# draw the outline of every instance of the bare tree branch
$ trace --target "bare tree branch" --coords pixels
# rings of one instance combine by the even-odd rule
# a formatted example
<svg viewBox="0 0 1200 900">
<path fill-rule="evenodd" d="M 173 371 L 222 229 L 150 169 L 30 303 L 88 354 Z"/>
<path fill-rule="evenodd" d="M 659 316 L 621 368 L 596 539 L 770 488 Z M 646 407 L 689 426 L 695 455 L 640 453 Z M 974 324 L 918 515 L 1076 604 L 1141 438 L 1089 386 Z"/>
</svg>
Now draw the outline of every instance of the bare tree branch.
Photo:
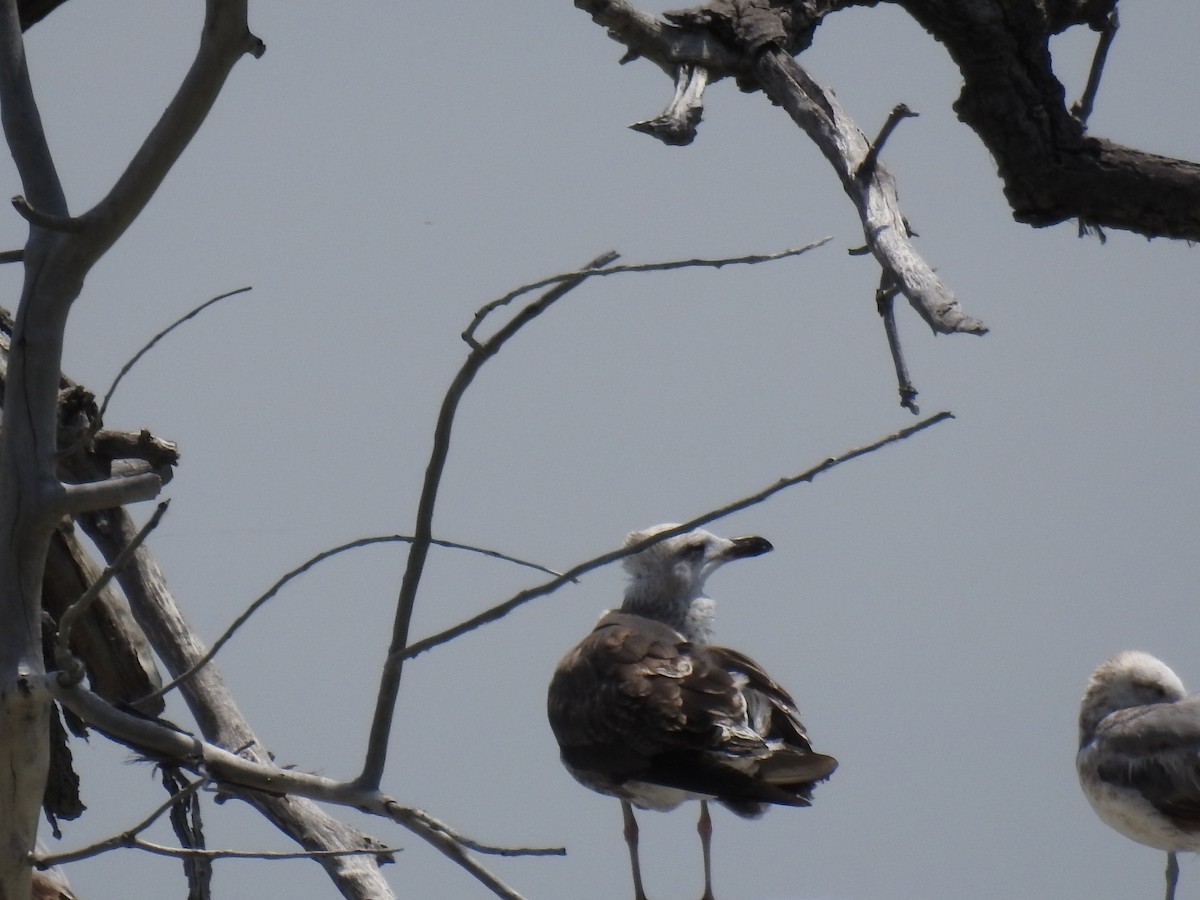
<svg viewBox="0 0 1200 900">
<path fill-rule="evenodd" d="M 671 146 L 685 146 L 693 141 L 703 113 L 703 96 L 707 81 L 707 71 L 700 66 L 686 64 L 678 67 L 676 73 L 676 86 L 673 98 L 663 113 L 651 119 L 634 123 L 629 126 L 633 130 L 648 134 Z"/>
<path fill-rule="evenodd" d="M 645 15 L 622 0 L 575 0 L 577 4 L 637 54 L 650 58 L 664 68 L 689 63 L 708 69 L 712 81 L 731 73 L 742 83 L 760 87 L 774 103 L 783 107 L 829 160 L 860 215 L 867 244 L 879 264 L 889 273 L 913 307 L 936 332 L 983 334 L 988 330 L 983 322 L 966 314 L 953 294 L 912 246 L 891 174 L 877 161 L 878 147 L 873 151 L 866 138 L 830 91 L 817 84 L 791 57 L 809 39 L 806 29 L 791 30 L 781 17 L 782 8 L 744 3 L 726 3 L 670 14 L 674 26 L 648 22 Z M 726 47 L 743 55 L 712 64 L 709 44 L 697 39 L 716 30 L 719 22 Z M 679 59 L 680 48 L 686 46 L 696 57 Z M 905 108 L 897 107 L 892 120 L 903 116 Z"/>
<path fill-rule="evenodd" d="M 56 440 L 58 375 L 61 368 L 62 338 L 72 279 L 46 265 L 46 259 L 64 238 L 34 225 L 23 253 L 25 279 L 15 327 L 21 343 L 11 351 L 0 438 L 0 622 L 0 745 L 0 891 L 0 897 L 16 899 L 30 896 L 33 875 L 25 854 L 33 850 L 49 765 L 50 706 L 48 698 L 35 696 L 26 689 L 27 679 L 44 671 L 41 643 L 41 602 L 43 574 L 55 518 L 44 501 L 53 489 L 60 491 L 52 455 Z M 54 217 L 68 214 L 65 197 L 50 153 L 31 85 L 15 0 L 0 0 L 0 121 L 26 195 L 39 210 Z"/>
<path fill-rule="evenodd" d="M 136 837 L 128 846 L 133 849 L 143 850 L 158 855 L 184 859 L 195 858 L 212 860 L 223 859 L 249 859 L 270 861 L 340 857 L 369 854 L 376 855 L 383 853 L 390 855 L 400 851 L 404 848 L 386 848 L 380 851 L 362 849 L 298 851 L 252 851 L 225 849 L 176 848 L 150 842 Z"/>
<path fill-rule="evenodd" d="M 212 860 L 225 859 L 249 859 L 270 861 L 340 857 L 359 855 L 392 855 L 404 849 L 390 847 L 380 851 L 364 849 L 289 851 L 181 848 L 167 846 L 148 841 L 131 834 L 123 834 L 104 842 L 100 842 L 80 851 L 36 857 L 34 861 L 38 867 L 47 866 L 89 857 L 113 850 L 122 849 L 142 850 L 157 855 L 183 859 L 191 858 Z"/>
<path fill-rule="evenodd" d="M 894 300 L 897 290 L 887 272 L 883 272 L 876 296 L 877 307 L 884 324 L 885 333 L 896 373 L 901 406 L 909 410 L 915 415 L 919 415 L 919 408 L 915 402 L 918 392 L 911 382 L 904 358 L 894 314 Z"/>
<path fill-rule="evenodd" d="M 116 573 L 128 563 L 136 550 L 157 526 L 168 509 L 169 501 L 163 501 L 157 507 L 154 513 L 112 564 L 108 566 L 82 596 L 65 611 L 59 621 L 55 650 L 56 663 L 64 673 L 78 683 L 84 675 L 83 665 L 70 653 L 69 644 L 72 630 L 76 622 L 105 588 Z"/>
<path fill-rule="evenodd" d="M 141 358 L 145 355 L 160 341 L 179 326 L 192 319 L 211 306 L 225 299 L 250 291 L 251 287 L 247 286 L 215 296 L 196 307 L 167 326 L 156 334 L 123 365 L 105 394 L 99 409 L 99 419 L 103 419 L 110 401 L 119 383 Z"/>
<path fill-rule="evenodd" d="M 21 29 L 26 30 L 46 16 L 56 8 L 66 2 L 66 0 L 18 0 L 17 5 L 19 11 Z"/>
<path fill-rule="evenodd" d="M 1085 126 L 1092 113 L 1107 56 L 1119 27 L 1118 11 L 1114 8 L 1108 16 L 1102 28 L 1083 94 L 1078 102 L 1072 106 L 1071 113 L 1079 122 Z"/>
<path fill-rule="evenodd" d="M 54 216 L 67 216 L 67 203 L 49 149 L 34 96 L 26 62 L 18 12 L 14 0 L 5 0 L 0 5 L 0 98 L 0 118 L 26 196 L 34 207 L 46 214 Z"/>
<path fill-rule="evenodd" d="M 156 473 L 151 471 L 136 471 L 132 474 L 115 476 L 109 479 L 81 484 L 62 485 L 62 490 L 54 493 L 48 506 L 62 515 L 75 515 L 96 510 L 112 508 L 153 499 L 159 494 L 164 480 Z"/>
<path fill-rule="evenodd" d="M 913 111 L 905 104 L 901 103 L 896 105 L 891 111 L 875 140 L 870 145 L 868 153 L 859 166 L 855 174 L 857 178 L 865 177 L 874 170 L 876 162 L 887 140 L 891 135 L 901 120 L 919 116 L 917 112 Z"/>
<path fill-rule="evenodd" d="M 767 49 L 760 55 L 756 70 L 769 97 L 783 107 L 829 160 L 858 209 L 867 243 L 879 264 L 890 274 L 913 307 L 935 332 L 983 334 L 988 330 L 981 321 L 964 313 L 957 299 L 912 245 L 896 192 L 894 180 L 882 164 L 877 162 L 859 176 L 861 167 L 871 152 L 865 138 L 832 93 L 816 84 L 787 53 L 777 49 Z"/>
<path fill-rule="evenodd" d="M 272 795 L 295 795 L 353 808 L 388 819 L 404 826 L 430 843 L 476 878 L 498 896 L 520 900 L 520 896 L 475 860 L 451 830 L 423 812 L 402 805 L 377 789 L 363 788 L 352 782 L 338 782 L 326 777 L 278 767 L 272 763 L 251 760 L 152 720 L 132 715 L 116 709 L 79 685 L 67 686 L 50 677 L 43 685 L 56 699 L 98 730 L 141 749 L 164 757 L 183 767 L 201 772 L 249 801 L 262 792 Z M 554 849 L 506 850 L 505 855 L 545 855 L 558 852 Z M 345 863 L 345 858 L 321 856 L 317 861 Z M 384 853 L 381 845 L 371 848 L 377 853 Z"/>
<path fill-rule="evenodd" d="M 246 623 L 252 615 L 279 592 L 288 582 L 305 573 L 321 562 L 349 550 L 382 543 L 412 543 L 413 537 L 402 535 L 386 535 L 357 539 L 320 552 L 279 578 L 269 589 L 250 604 L 230 625 L 199 660 L 178 676 L 154 692 L 138 700 L 134 705 L 139 708 L 158 699 L 196 673 L 200 668 L 209 663 L 240 627 Z M 554 575 L 561 574 L 543 566 L 492 550 L 439 539 L 431 539 L 431 543 L 437 546 L 477 553 Z"/>
<path fill-rule="evenodd" d="M 417 511 L 413 540 L 400 590 L 391 643 L 384 663 L 362 771 L 356 781 L 361 787 L 379 789 L 385 765 L 392 721 L 415 599 L 428 551 L 432 541 L 432 521 L 437 495 L 449 450 L 451 432 L 459 403 L 480 369 L 525 325 L 590 277 L 608 272 L 661 270 L 700 266 L 718 267 L 731 264 L 763 262 L 798 254 L 820 245 L 823 241 L 768 256 L 743 257 L 714 260 L 687 260 L 628 267 L 609 267 L 616 257 L 615 253 L 603 254 L 575 273 L 557 276 L 518 289 L 479 309 L 463 336 L 472 349 L 446 392 L 435 426 L 433 447 L 427 467 Z M 525 306 L 485 341 L 474 337 L 478 326 L 490 312 L 520 296 L 547 284 L 557 285 Z"/>
<path fill-rule="evenodd" d="M 459 832 L 421 810 L 409 808 L 406 813 L 413 821 L 420 821 L 430 828 L 443 832 L 464 847 L 480 853 L 507 857 L 530 856 L 563 856 L 567 854 L 564 847 L 534 848 L 521 848 L 505 847 L 482 843 Z"/>
<path fill-rule="evenodd" d="M 163 683 L 148 641 L 134 619 L 127 600 L 115 585 L 109 584 L 71 630 L 71 652 L 84 661 L 92 690 L 111 702 L 129 703 L 157 689 Z M 78 600 L 99 577 L 102 569 L 84 547 L 71 522 L 66 520 L 56 530 L 51 542 L 45 575 L 43 600 L 45 609 L 55 621 L 60 621 L 67 608 Z M 145 713 L 156 715 L 163 711 L 163 704 L 157 703 L 141 709 Z"/>
<path fill-rule="evenodd" d="M 696 258 L 655 263 L 609 265 L 602 267 L 583 269 L 551 276 L 523 285 L 486 304 L 475 313 L 469 326 L 463 333 L 463 340 L 475 349 L 481 347 L 475 334 L 484 319 L 497 309 L 509 304 L 518 297 L 549 286 L 572 280 L 628 273 L 667 271 L 686 268 L 720 268 L 731 265 L 752 265 L 779 260 L 803 254 L 826 244 L 832 239 L 826 237 L 795 248 L 789 249 L 770 254 L 757 254 L 720 258 Z"/>
<path fill-rule="evenodd" d="M 84 227 L 83 223 L 75 217 L 50 214 L 39 210 L 32 205 L 22 196 L 18 195 L 13 197 L 11 202 L 15 210 L 30 224 L 48 231 L 59 232 L 71 234 L 81 232 Z"/>
<path fill-rule="evenodd" d="M 396 655 L 406 644 L 417 591 L 432 538 L 432 519 L 442 475 L 448 455 L 455 414 L 463 396 L 482 367 L 519 330 L 584 281 L 585 274 L 564 281 L 526 306 L 486 341 L 474 345 L 446 392 L 435 425 L 432 449 L 419 500 L 413 539 L 401 585 L 389 651 L 384 663 L 362 771 L 356 781 L 363 788 L 378 789 L 382 779 L 395 704 L 402 672 L 402 659 Z M 584 269 L 603 267 L 613 260 L 616 254 L 604 254 Z"/>
<path fill-rule="evenodd" d="M 565 584 L 590 571 L 636 553 L 657 542 L 691 530 L 762 502 L 780 491 L 798 484 L 812 481 L 816 476 L 847 462 L 904 439 L 953 416 L 951 412 L 940 412 L 913 425 L 868 444 L 828 458 L 821 463 L 796 475 L 783 478 L 769 486 L 734 502 L 702 514 L 674 528 L 655 533 L 654 537 L 633 545 L 602 554 L 569 569 L 559 577 L 535 587 L 527 589 L 463 622 L 414 643 L 397 652 L 403 659 L 411 658 L 503 617 L 525 603 L 556 591 Z"/>
<path fill-rule="evenodd" d="M 140 822 L 118 834 L 73 851 L 35 854 L 33 861 L 38 868 L 47 868 L 54 865 L 73 862 L 93 857 L 113 849 L 129 846 L 136 836 L 147 829 L 171 809 L 175 803 L 194 794 L 211 781 L 207 778 L 200 778 L 183 789 L 173 794 Z"/>
<path fill-rule="evenodd" d="M 98 258 L 121 236 L 149 201 L 207 116 L 233 67 L 245 53 L 259 58 L 265 51 L 265 44 L 250 32 L 247 21 L 247 0 L 207 0 L 205 21 L 197 54 L 179 89 L 127 167 L 106 196 L 79 218 L 84 222 L 88 251 L 93 259 Z"/>
<path fill-rule="evenodd" d="M 138 621 L 167 670 L 175 677 L 193 665 L 205 654 L 205 648 L 183 616 L 147 546 L 136 550 L 132 564 L 121 569 L 116 575 Z M 240 750 L 234 757 L 269 764 L 272 759 L 244 717 L 216 665 L 207 665 L 182 685 L 182 693 L 203 734 L 212 744 Z M 380 849 L 384 845 L 325 812 L 309 800 L 310 794 L 291 796 L 270 792 L 252 792 L 244 798 L 282 831 L 306 849 Z M 341 894 L 359 900 L 381 900 L 393 895 L 373 856 L 317 858 Z M 121 508 L 81 516 L 80 524 L 108 562 L 112 563 L 137 532 L 128 513 Z"/>
<path fill-rule="evenodd" d="M 896 0 L 903 8 L 947 49 L 963 76 L 963 88 L 953 107 L 961 120 L 975 131 L 994 157 L 1014 219 L 1038 227 L 1081 218 L 1087 225 L 1128 230 L 1143 235 L 1200 241 L 1200 163 L 1160 156 L 1091 135 L 1067 107 L 1063 86 L 1055 74 L 1049 47 L 1049 36 L 1077 22 L 1097 28 L 1116 6 L 1115 0 L 1084 3 L 1043 3 L 1036 0 L 981 0 L 967 4 L 953 0 Z"/>
</svg>

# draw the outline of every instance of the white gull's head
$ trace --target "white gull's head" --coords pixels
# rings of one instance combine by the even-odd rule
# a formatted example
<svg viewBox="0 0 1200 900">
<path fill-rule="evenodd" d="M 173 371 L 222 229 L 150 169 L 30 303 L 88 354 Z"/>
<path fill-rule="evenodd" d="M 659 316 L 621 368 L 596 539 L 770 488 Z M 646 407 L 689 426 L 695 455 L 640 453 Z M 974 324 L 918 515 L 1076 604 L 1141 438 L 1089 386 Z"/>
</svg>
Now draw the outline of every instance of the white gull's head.
<svg viewBox="0 0 1200 900">
<path fill-rule="evenodd" d="M 704 593 L 705 582 L 712 573 L 731 560 L 761 555 L 773 549 L 769 541 L 762 537 L 751 536 L 728 539 L 699 529 L 668 538 L 626 558 L 623 563 L 631 577 L 622 607 L 623 611 L 651 618 L 669 625 L 691 640 L 706 643 L 710 636 L 715 604 Z M 628 547 L 679 526 L 668 523 L 630 533 L 624 543 Z"/>
<path fill-rule="evenodd" d="M 1185 698 L 1186 692 L 1183 683 L 1169 667 L 1155 657 L 1142 651 L 1126 650 L 1116 654 L 1104 662 L 1092 673 L 1082 699 L 1079 724 L 1081 745 L 1090 740 L 1101 721 L 1110 714 L 1119 710 L 1162 703 L 1172 703 Z"/>
</svg>

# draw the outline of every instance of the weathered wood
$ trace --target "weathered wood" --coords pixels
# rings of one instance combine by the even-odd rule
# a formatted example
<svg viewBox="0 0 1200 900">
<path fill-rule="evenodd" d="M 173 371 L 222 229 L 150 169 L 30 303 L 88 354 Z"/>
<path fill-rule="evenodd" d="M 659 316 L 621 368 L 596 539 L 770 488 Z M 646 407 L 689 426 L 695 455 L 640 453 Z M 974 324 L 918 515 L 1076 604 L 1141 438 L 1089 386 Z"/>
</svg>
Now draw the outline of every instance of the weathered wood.
<svg viewBox="0 0 1200 900">
<path fill-rule="evenodd" d="M 149 550 L 143 545 L 135 552 L 134 561 L 116 576 L 128 597 L 135 617 L 173 677 L 191 668 L 207 650 L 187 622 Z M 218 669 L 210 662 L 179 687 L 205 739 L 253 761 L 271 763 L 270 753 L 253 732 Z M 386 845 L 331 816 L 306 798 L 247 791 L 240 796 L 303 847 L 310 850 L 383 849 Z M 393 897 L 373 855 L 317 857 L 340 892 L 349 899 L 368 900 Z M 108 560 L 114 559 L 138 530 L 124 509 L 84 515 L 80 520 L 84 530 Z"/>
<path fill-rule="evenodd" d="M 994 157 L 1015 219 L 1039 227 L 1077 218 L 1085 226 L 1121 229 L 1152 236 L 1200 241 L 1200 163 L 1152 154 L 1089 134 L 1072 112 L 1053 69 L 1048 40 L 1072 25 L 1104 30 L 1117 3 L 1109 0 L 895 0 L 944 47 L 960 69 L 964 85 L 954 108 L 962 121 L 973 129 Z M 705 68 L 711 83 L 732 76 L 744 90 L 767 89 L 771 77 L 761 58 L 773 53 L 794 56 L 809 47 L 823 18 L 851 6 L 874 6 L 877 0 L 810 0 L 800 3 L 771 0 L 717 0 L 658 19 L 624 0 L 574 0 L 629 51 L 627 58 L 645 57 L 672 75 L 685 64 Z"/>
</svg>

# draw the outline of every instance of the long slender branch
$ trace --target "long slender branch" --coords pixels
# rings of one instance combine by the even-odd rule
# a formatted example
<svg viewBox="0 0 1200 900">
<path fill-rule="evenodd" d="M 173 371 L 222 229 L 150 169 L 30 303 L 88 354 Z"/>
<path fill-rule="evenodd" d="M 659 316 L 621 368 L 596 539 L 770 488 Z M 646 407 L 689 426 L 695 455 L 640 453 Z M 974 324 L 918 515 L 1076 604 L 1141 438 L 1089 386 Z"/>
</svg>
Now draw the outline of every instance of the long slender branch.
<svg viewBox="0 0 1200 900">
<path fill-rule="evenodd" d="M 448 457 L 452 427 L 459 403 L 483 365 L 498 352 L 514 334 L 581 283 L 586 278 L 583 274 L 566 280 L 527 305 L 489 339 L 473 347 L 447 391 L 435 424 L 433 444 L 419 500 L 413 539 L 398 598 L 392 638 L 382 671 L 375 712 L 371 723 L 366 756 L 357 783 L 364 788 L 377 789 L 382 779 L 391 727 L 402 671 L 402 659 L 396 653 L 406 645 L 417 591 L 432 538 L 432 519 L 442 475 Z M 604 267 L 615 259 L 615 254 L 604 254 L 584 269 Z"/>
<path fill-rule="evenodd" d="M 525 900 L 522 896 L 505 884 L 470 855 L 461 844 L 439 828 L 431 827 L 426 821 L 404 817 L 395 820 L 430 844 L 449 859 L 464 869 L 490 890 L 493 894 L 506 900 Z"/>
<path fill-rule="evenodd" d="M 160 658 L 172 675 L 180 674 L 203 655 L 205 648 L 184 618 L 147 546 L 137 549 L 133 565 L 124 567 L 117 576 L 136 618 Z M 209 744 L 239 749 L 234 758 L 267 766 L 267 772 L 274 771 L 267 749 L 259 742 L 215 664 L 207 666 L 182 687 L 182 694 Z M 245 800 L 304 849 L 382 848 L 381 842 L 340 821 L 309 799 L 310 794 L 301 791 L 293 796 L 268 790 L 245 794 Z M 378 900 L 394 896 L 375 859 L 368 856 L 316 858 L 338 889 L 347 898 Z M 122 508 L 83 516 L 79 522 L 108 562 L 112 563 L 137 531 L 128 512 Z M 136 730 L 125 736 L 136 743 Z M 146 721 L 132 716 L 125 723 Z M 110 724 L 107 733 L 117 733 Z"/>
<path fill-rule="evenodd" d="M 113 849 L 129 846 L 136 836 L 147 829 L 171 809 L 173 805 L 197 792 L 212 780 L 207 778 L 200 778 L 169 797 L 140 822 L 120 833 L 75 850 L 51 854 L 38 854 L 34 862 L 40 869 L 63 863 L 69 863 L 93 857 Z"/>
<path fill-rule="evenodd" d="M 52 159 L 33 92 L 26 61 L 16 1 L 6 0 L 0 4 L 0 118 L 25 194 L 32 206 L 50 215 L 65 216 L 68 211 L 66 199 Z"/>
<path fill-rule="evenodd" d="M 37 865 L 50 865 L 94 855 L 116 849 L 135 849 L 158 855 L 183 859 L 249 859 L 270 861 L 325 858 L 368 855 L 391 855 L 401 852 L 403 848 L 385 848 L 381 850 L 359 848 L 334 850 L 287 851 L 181 848 L 154 843 L 132 835 L 121 835 L 114 839 L 115 843 L 108 846 L 93 845 L 94 851 L 83 856 L 72 854 L 58 854 L 38 858 Z"/>
<path fill-rule="evenodd" d="M 88 225 L 90 254 L 97 259 L 120 237 L 149 201 L 200 127 L 214 104 L 232 68 L 243 55 L 248 53 L 260 57 L 266 46 L 249 31 L 247 20 L 247 0 L 207 0 L 205 21 L 197 54 L 175 95 L 126 168 L 107 195 L 80 219 Z"/>
<path fill-rule="evenodd" d="M 414 643 L 399 651 L 398 656 L 408 659 L 454 639 L 483 625 L 501 618 L 529 601 L 552 593 L 567 583 L 590 571 L 636 553 L 657 542 L 691 530 L 762 502 L 777 493 L 795 485 L 812 481 L 815 477 L 842 464 L 909 437 L 944 420 L 953 418 L 953 413 L 943 411 L 868 444 L 828 458 L 819 464 L 798 474 L 783 478 L 769 486 L 731 503 L 704 513 L 672 529 L 659 532 L 652 538 L 634 545 L 602 554 L 569 569 L 557 578 L 521 592 L 465 621 Z"/>
<path fill-rule="evenodd" d="M 213 659 L 217 653 L 248 620 L 253 614 L 270 600 L 289 582 L 325 560 L 349 550 L 384 543 L 412 543 L 413 537 L 402 535 L 385 535 L 357 539 L 320 552 L 280 577 L 268 590 L 253 601 L 230 625 L 200 658 L 186 670 L 154 692 L 138 700 L 134 705 L 140 708 L 165 694 L 193 676 Z M 557 576 L 559 573 L 538 564 L 517 558 L 497 551 L 440 539 L 431 539 L 432 545 L 471 552 L 502 560 Z"/>
<path fill-rule="evenodd" d="M 551 276 L 523 285 L 486 304 L 476 312 L 470 324 L 463 334 L 463 338 L 471 347 L 479 346 L 474 334 L 485 318 L 497 309 L 508 304 L 522 295 L 553 285 L 580 278 L 602 277 L 610 275 L 640 272 L 665 271 L 686 268 L 720 268 L 731 265 L 752 265 L 779 260 L 802 254 L 828 243 L 832 238 L 826 237 L 798 247 L 769 254 L 755 254 L 721 258 L 696 258 L 653 263 L 608 265 L 602 268 L 588 268 Z"/>
<path fill-rule="evenodd" d="M 564 847 L 534 848 L 519 848 L 505 847 L 482 843 L 455 830 L 443 822 L 418 809 L 409 809 L 406 813 L 414 822 L 418 821 L 423 823 L 428 827 L 445 833 L 462 846 L 480 853 L 507 857 L 528 856 L 563 856 L 567 854 Z"/>
<path fill-rule="evenodd" d="M 363 788 L 353 782 L 339 782 L 329 778 L 254 761 L 150 719 L 135 716 L 117 709 L 79 685 L 67 686 L 50 677 L 40 686 L 98 730 L 145 751 L 161 755 L 189 768 L 201 770 L 227 788 L 299 796 L 352 808 L 396 822 L 429 842 L 496 894 L 509 900 L 521 900 L 520 896 L 468 854 L 465 844 L 454 832 L 423 812 L 402 805 L 377 789 Z M 558 852 L 558 847 L 508 850 L 506 855 L 545 855 Z"/>
<path fill-rule="evenodd" d="M 156 344 L 181 325 L 194 318 L 208 308 L 225 299 L 250 291 L 251 287 L 247 286 L 218 295 L 202 303 L 174 321 L 156 334 L 123 365 L 105 394 L 99 409 L 98 419 L 102 421 L 110 401 L 118 385 L 139 360 L 149 352 Z"/>
<path fill-rule="evenodd" d="M 754 264 L 793 256 L 821 245 L 825 241 L 817 241 L 803 247 L 775 254 L 718 259 L 696 259 L 618 267 L 609 265 L 616 259 L 616 253 L 602 255 L 580 270 L 526 285 L 488 304 L 476 313 L 463 337 L 472 348 L 446 393 L 435 425 L 434 440 L 418 506 L 414 536 L 400 590 L 391 644 L 384 665 L 363 768 L 356 782 L 362 787 L 379 788 L 385 766 L 392 719 L 397 698 L 415 598 L 432 537 L 432 520 L 437 494 L 448 455 L 451 432 L 459 403 L 480 369 L 523 327 L 588 278 L 608 272 L 664 270 L 699 266 L 714 267 L 736 264 Z M 551 284 L 556 286 L 525 306 L 489 338 L 480 342 L 475 335 L 478 326 L 490 312 L 520 296 Z"/>
</svg>

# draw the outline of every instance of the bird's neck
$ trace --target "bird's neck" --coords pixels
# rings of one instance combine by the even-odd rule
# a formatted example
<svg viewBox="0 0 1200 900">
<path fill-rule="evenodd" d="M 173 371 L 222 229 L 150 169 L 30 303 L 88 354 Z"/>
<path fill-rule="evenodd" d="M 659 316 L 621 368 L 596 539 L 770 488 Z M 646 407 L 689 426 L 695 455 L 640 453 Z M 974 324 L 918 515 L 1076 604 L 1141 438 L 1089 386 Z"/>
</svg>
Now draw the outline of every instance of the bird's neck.
<svg viewBox="0 0 1200 900">
<path fill-rule="evenodd" d="M 661 585 L 651 585 L 639 580 L 633 580 L 627 589 L 621 611 L 659 621 L 678 631 L 688 640 L 694 643 L 707 644 L 711 641 L 715 612 L 715 602 L 701 593 L 692 596 L 664 591 Z"/>
</svg>

